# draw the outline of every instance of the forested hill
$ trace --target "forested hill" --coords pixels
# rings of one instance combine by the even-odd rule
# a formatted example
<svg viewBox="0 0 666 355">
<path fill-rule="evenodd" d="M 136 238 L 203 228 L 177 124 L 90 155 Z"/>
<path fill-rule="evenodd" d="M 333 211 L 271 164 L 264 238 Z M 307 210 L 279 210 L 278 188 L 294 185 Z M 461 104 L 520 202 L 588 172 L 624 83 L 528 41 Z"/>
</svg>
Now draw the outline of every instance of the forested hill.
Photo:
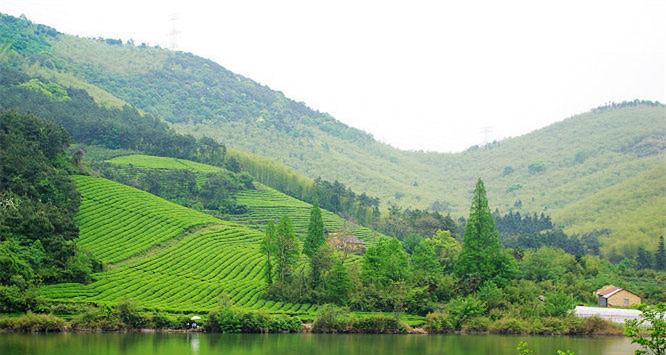
<svg viewBox="0 0 666 355">
<path fill-rule="evenodd" d="M 27 20 L 3 15 L 0 19 L 0 64 L 66 87 L 85 89 L 98 103 L 108 106 L 121 106 L 127 103 L 167 121 L 178 131 L 200 136 L 207 135 L 231 147 L 276 159 L 313 178 L 320 176 L 329 180 L 340 180 L 357 191 L 381 198 L 383 209 L 394 203 L 404 206 L 427 207 L 450 213 L 456 217 L 466 215 L 473 182 L 479 176 L 485 179 L 492 209 L 552 214 L 554 224 L 575 223 L 567 226 L 578 233 L 605 228 L 605 221 L 634 226 L 631 239 L 655 249 L 658 235 L 666 231 L 665 221 L 652 214 L 643 217 L 657 222 L 638 227 L 643 222 L 629 217 L 648 204 L 646 186 L 663 187 L 666 182 L 646 172 L 665 164 L 666 110 L 663 105 L 646 102 L 635 102 L 599 108 L 526 135 L 455 154 L 405 152 L 375 141 L 370 135 L 345 125 L 329 115 L 309 108 L 249 79 L 231 72 L 209 60 L 190 54 L 108 39 L 88 39 L 62 34 L 46 26 L 33 24 Z M 576 208 L 595 210 L 592 201 L 603 201 L 604 195 L 629 179 L 639 179 L 643 183 L 631 184 L 636 190 L 629 194 L 631 210 L 600 210 L 592 222 L 560 217 L 559 212 L 575 204 Z M 608 241 L 630 237 L 611 232 Z"/>
</svg>

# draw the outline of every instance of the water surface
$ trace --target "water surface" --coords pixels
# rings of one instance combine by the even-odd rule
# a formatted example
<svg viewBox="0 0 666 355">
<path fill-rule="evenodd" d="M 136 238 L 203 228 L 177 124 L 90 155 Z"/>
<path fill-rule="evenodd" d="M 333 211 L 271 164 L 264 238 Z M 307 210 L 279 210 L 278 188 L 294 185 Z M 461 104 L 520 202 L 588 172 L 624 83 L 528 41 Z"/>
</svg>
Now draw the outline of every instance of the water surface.
<svg viewBox="0 0 666 355">
<path fill-rule="evenodd" d="M 525 340 L 536 355 L 555 354 L 557 349 L 574 351 L 576 355 L 623 355 L 632 354 L 636 348 L 625 337 L 508 336 L 500 335 L 364 335 L 296 334 L 207 334 L 193 333 L 183 334 L 147 333 L 90 333 L 20 334 L 6 333 L 0 335 L 0 355 L 62 355 L 118 355 L 122 354 L 145 355 L 206 355 L 210 354 L 243 355 L 269 354 L 273 355 L 292 354 L 307 355 L 311 354 L 326 355 L 371 355 L 375 354 L 390 355 L 433 355 L 438 354 L 455 355 L 480 354 L 515 355 L 518 342 Z"/>
</svg>

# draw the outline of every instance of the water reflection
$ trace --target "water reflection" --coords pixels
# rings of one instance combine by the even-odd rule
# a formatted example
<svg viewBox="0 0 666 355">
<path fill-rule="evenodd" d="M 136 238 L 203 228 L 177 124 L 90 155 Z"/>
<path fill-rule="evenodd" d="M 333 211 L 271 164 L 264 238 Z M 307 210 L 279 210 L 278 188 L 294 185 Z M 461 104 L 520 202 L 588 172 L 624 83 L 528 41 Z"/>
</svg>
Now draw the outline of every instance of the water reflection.
<svg viewBox="0 0 666 355">
<path fill-rule="evenodd" d="M 51 355 L 60 354 L 83 355 L 155 354 L 160 355 L 206 355 L 210 354 L 243 355 L 269 354 L 273 355 L 292 354 L 307 355 L 311 354 L 332 355 L 398 355 L 444 355 L 485 354 L 514 355 L 519 341 L 527 341 L 535 354 L 554 354 L 556 349 L 569 349 L 580 355 L 623 355 L 632 353 L 636 349 L 627 338 L 619 337 L 514 336 L 486 335 L 342 335 L 298 334 L 204 334 L 192 333 L 182 334 L 100 333 L 73 333 L 69 334 L 0 334 L 0 355 L 19 355 L 36 354 Z"/>
</svg>

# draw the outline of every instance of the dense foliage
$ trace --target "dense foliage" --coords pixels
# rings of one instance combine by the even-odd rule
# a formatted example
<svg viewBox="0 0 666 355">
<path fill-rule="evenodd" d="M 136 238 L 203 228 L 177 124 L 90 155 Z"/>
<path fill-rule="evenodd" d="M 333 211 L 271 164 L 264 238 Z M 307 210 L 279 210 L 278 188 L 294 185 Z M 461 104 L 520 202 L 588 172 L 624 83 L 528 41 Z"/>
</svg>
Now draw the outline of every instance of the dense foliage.
<svg viewBox="0 0 666 355">
<path fill-rule="evenodd" d="M 89 273 L 100 266 L 94 259 L 78 250 L 76 244 L 79 231 L 73 217 L 79 210 L 80 196 L 68 173 L 74 170 L 69 158 L 63 155 L 70 142 L 70 137 L 62 127 L 46 122 L 31 115 L 21 115 L 14 112 L 0 112 L 0 202 L 0 312 L 27 310 L 36 306 L 29 288 L 43 283 L 66 282 L 70 281 L 85 282 L 90 281 Z"/>
<path fill-rule="evenodd" d="M 90 166 L 103 177 L 130 186 L 137 188 L 181 205 L 212 214 L 219 217 L 228 214 L 241 214 L 247 212 L 247 207 L 237 203 L 235 196 L 237 192 L 250 188 L 254 188 L 251 176 L 245 173 L 234 173 L 225 169 L 219 169 L 209 172 L 203 172 L 185 167 L 179 167 L 171 169 L 158 169 L 134 167 L 130 162 L 128 166 L 120 167 L 112 159 L 111 163 L 94 163 Z"/>
<path fill-rule="evenodd" d="M 191 136 L 174 133 L 164 122 L 149 114 L 142 114 L 137 110 L 128 106 L 120 108 L 108 108 L 98 105 L 85 90 L 70 88 L 66 89 L 54 83 L 47 83 L 10 69 L 3 69 L 0 73 L 0 107 L 21 112 L 29 112 L 49 121 L 62 125 L 78 143 L 101 145 L 108 148 L 117 149 L 121 148 L 147 152 L 154 155 L 169 156 L 177 158 L 185 158 L 217 165 L 224 165 L 226 152 L 225 146 L 209 138 L 197 139 Z"/>
</svg>

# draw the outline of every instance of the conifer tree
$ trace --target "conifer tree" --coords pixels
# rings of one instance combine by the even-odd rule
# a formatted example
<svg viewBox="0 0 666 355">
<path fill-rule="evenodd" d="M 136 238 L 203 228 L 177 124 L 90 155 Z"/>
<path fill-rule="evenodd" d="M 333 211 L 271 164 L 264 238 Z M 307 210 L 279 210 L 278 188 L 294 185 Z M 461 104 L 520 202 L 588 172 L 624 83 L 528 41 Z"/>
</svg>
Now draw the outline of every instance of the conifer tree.
<svg viewBox="0 0 666 355">
<path fill-rule="evenodd" d="M 490 210 L 483 181 L 479 178 L 475 188 L 469 217 L 466 224 L 463 238 L 462 249 L 454 268 L 455 273 L 463 280 L 477 280 L 469 285 L 476 288 L 487 281 L 492 281 L 497 285 L 501 287 L 505 285 L 507 281 L 515 275 L 517 268 L 515 260 L 503 250 L 498 238 L 498 233 L 495 228 L 495 224 Z"/>
<path fill-rule="evenodd" d="M 303 253 L 311 258 L 314 254 L 318 252 L 319 248 L 325 243 L 324 228 L 321 212 L 318 201 L 315 201 L 312 207 L 310 215 L 310 219 L 308 227 L 308 232 L 303 245 Z"/>
<path fill-rule="evenodd" d="M 310 219 L 308 227 L 308 232 L 303 247 L 303 253 L 309 257 L 311 285 L 314 290 L 320 283 L 322 274 L 325 268 L 330 267 L 329 255 L 322 250 L 326 241 L 324 233 L 324 226 L 318 201 L 315 201 L 311 210 Z"/>
<path fill-rule="evenodd" d="M 660 238 L 659 244 L 657 252 L 655 256 L 655 268 L 658 270 L 666 270 L 666 252 L 664 244 L 664 239 L 663 234 Z"/>
</svg>

